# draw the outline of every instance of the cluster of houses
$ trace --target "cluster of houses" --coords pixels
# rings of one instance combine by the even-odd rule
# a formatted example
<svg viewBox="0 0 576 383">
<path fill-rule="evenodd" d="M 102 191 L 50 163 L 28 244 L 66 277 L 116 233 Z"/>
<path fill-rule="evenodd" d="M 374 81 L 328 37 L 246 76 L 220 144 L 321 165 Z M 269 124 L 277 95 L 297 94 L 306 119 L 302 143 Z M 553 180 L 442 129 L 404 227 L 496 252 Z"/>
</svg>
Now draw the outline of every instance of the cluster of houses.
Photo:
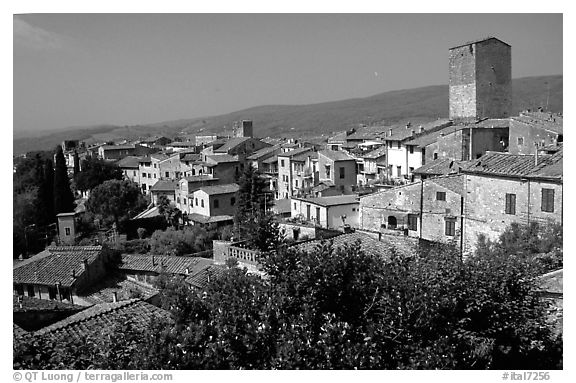
<svg viewBox="0 0 576 383">
<path fill-rule="evenodd" d="M 247 166 L 252 166 L 265 178 L 275 201 L 269 207 L 279 217 L 285 235 L 297 241 L 337 235 L 336 242 L 344 244 L 359 238 L 366 248 L 385 253 L 391 248 L 409 252 L 420 241 L 448 243 L 458 246 L 463 254 L 473 253 L 479 233 L 495 240 L 511 223 L 563 223 L 563 116 L 539 109 L 512 116 L 511 47 L 497 38 L 489 37 L 449 49 L 449 117 L 418 125 L 366 126 L 336 133 L 321 142 L 289 139 L 254 138 L 252 120 L 235 122 L 232 135 L 198 135 L 177 141 L 162 137 L 153 137 L 135 142 L 87 147 L 75 140 L 62 143 L 69 168 L 82 156 L 95 156 L 116 163 L 127 179 L 137 183 L 142 193 L 151 197 L 152 205 L 137 218 L 158 214 L 157 200 L 163 195 L 182 212 L 186 224 L 231 225 L 237 199 L 239 177 Z M 134 307 L 156 315 L 160 309 L 149 309 L 158 293 L 152 283 L 162 270 L 182 276 L 192 289 L 199 289 L 222 270 L 227 259 L 235 258 L 244 266 L 257 270 L 257 253 L 236 243 L 214 240 L 213 258 L 124 255 L 121 265 L 112 276 L 105 274 L 109 260 L 101 247 L 56 247 L 14 266 L 15 309 L 38 299 L 65 302 L 71 315 L 64 324 L 51 324 L 46 331 L 63 331 L 74 326 L 78 308 L 104 305 L 109 312 Z M 23 320 L 19 326 L 25 331 L 38 331 Z M 297 246 L 311 246 L 312 241 Z"/>
</svg>

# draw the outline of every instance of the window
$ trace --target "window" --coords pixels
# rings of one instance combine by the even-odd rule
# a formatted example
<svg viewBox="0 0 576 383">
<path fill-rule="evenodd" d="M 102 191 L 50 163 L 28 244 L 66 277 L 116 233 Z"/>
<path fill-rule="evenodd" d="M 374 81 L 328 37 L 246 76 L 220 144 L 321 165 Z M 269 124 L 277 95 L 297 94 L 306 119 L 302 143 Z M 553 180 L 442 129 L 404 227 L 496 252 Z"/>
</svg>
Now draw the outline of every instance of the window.
<svg viewBox="0 0 576 383">
<path fill-rule="evenodd" d="M 70 236 L 71 234 L 71 228 L 67 227 L 65 229 L 65 234 L 66 236 Z"/>
<path fill-rule="evenodd" d="M 33 285 L 27 285 L 27 292 L 29 297 L 33 297 L 35 296 L 34 287 Z"/>
<path fill-rule="evenodd" d="M 316 207 L 316 221 L 319 222 L 320 222 L 320 207 Z"/>
<path fill-rule="evenodd" d="M 434 152 L 436 153 L 433 153 L 433 158 L 434 160 L 438 159 L 438 153 Z"/>
<path fill-rule="evenodd" d="M 233 206 L 235 205 L 235 197 L 231 197 L 230 203 L 232 207 Z"/>
<path fill-rule="evenodd" d="M 439 201 L 446 201 L 446 192 L 437 192 L 436 195 L 436 200 Z"/>
<path fill-rule="evenodd" d="M 183 198 L 182 201 L 185 206 L 186 204 L 186 198 Z"/>
<path fill-rule="evenodd" d="M 201 202 L 201 206 L 203 209 L 204 205 L 204 201 L 202 198 L 200 202 Z"/>
<path fill-rule="evenodd" d="M 516 208 L 516 195 L 507 193 L 505 199 L 506 197 L 505 204 L 505 212 L 506 214 L 515 215 L 516 213 L 515 206 Z"/>
<path fill-rule="evenodd" d="M 295 180 L 295 187 L 298 187 L 298 180 Z"/>
<path fill-rule="evenodd" d="M 144 171 L 142 174 L 143 179 L 144 178 L 146 178 L 146 174 Z"/>
<path fill-rule="evenodd" d="M 397 149 L 401 149 L 401 145 L 400 141 L 397 141 Z"/>
<path fill-rule="evenodd" d="M 146 191 L 146 184 L 142 184 L 142 190 L 145 191 Z"/>
<path fill-rule="evenodd" d="M 24 294 L 24 286 L 19 284 L 18 283 L 15 288 L 18 296 L 23 296 Z"/>
<path fill-rule="evenodd" d="M 133 171 L 133 176 L 136 176 L 136 171 Z"/>
<path fill-rule="evenodd" d="M 156 173 L 154 173 L 153 176 L 154 179 L 156 179 Z"/>
<path fill-rule="evenodd" d="M 326 177 L 329 178 L 331 177 L 331 170 L 330 165 L 325 165 L 325 169 Z"/>
<path fill-rule="evenodd" d="M 411 175 L 414 171 L 414 167 L 409 167 L 409 172 Z"/>
<path fill-rule="evenodd" d="M 218 199 L 214 199 L 213 204 L 213 205 L 215 209 L 218 208 L 219 208 L 219 201 Z"/>
<path fill-rule="evenodd" d="M 517 145 L 524 145 L 524 138 L 522 137 L 517 137 Z"/>
<path fill-rule="evenodd" d="M 409 147 L 409 153 L 412 154 L 414 153 L 414 148 L 411 144 Z"/>
<path fill-rule="evenodd" d="M 542 193 L 541 210 L 545 212 L 554 212 L 554 189 L 550 189 L 543 188 Z"/>
<path fill-rule="evenodd" d="M 180 203 L 180 200 L 178 196 L 176 199 L 177 204 L 178 203 Z"/>
<path fill-rule="evenodd" d="M 192 175 L 194 176 L 196 172 L 194 168 L 192 168 Z"/>
<path fill-rule="evenodd" d="M 198 206 L 198 198 L 196 198 L 195 201 L 195 205 Z"/>
<path fill-rule="evenodd" d="M 445 235 L 450 236 L 455 236 L 455 220 L 446 220 L 445 223 Z"/>
<path fill-rule="evenodd" d="M 155 162 L 153 165 L 154 168 L 157 168 L 157 164 Z"/>
<path fill-rule="evenodd" d="M 165 177 L 168 178 L 169 178 L 170 174 L 169 176 L 169 172 L 165 172 Z"/>
<path fill-rule="evenodd" d="M 294 203 L 294 209 L 296 210 L 297 209 L 297 205 L 295 201 Z"/>
<path fill-rule="evenodd" d="M 408 217 L 408 229 L 412 231 L 416 231 L 417 229 L 417 225 L 418 217 L 417 215 L 409 214 Z"/>
<path fill-rule="evenodd" d="M 345 169 L 344 167 L 340 167 L 339 170 L 339 177 L 340 179 L 344 179 L 345 177 Z"/>
<path fill-rule="evenodd" d="M 401 177 L 401 166 L 397 166 L 397 177 Z"/>
<path fill-rule="evenodd" d="M 306 207 L 307 212 L 306 216 L 308 221 L 310 220 L 311 214 L 311 205 L 307 204 Z"/>
<path fill-rule="evenodd" d="M 285 162 L 283 158 L 280 162 L 280 166 L 283 167 L 285 166 Z"/>
</svg>

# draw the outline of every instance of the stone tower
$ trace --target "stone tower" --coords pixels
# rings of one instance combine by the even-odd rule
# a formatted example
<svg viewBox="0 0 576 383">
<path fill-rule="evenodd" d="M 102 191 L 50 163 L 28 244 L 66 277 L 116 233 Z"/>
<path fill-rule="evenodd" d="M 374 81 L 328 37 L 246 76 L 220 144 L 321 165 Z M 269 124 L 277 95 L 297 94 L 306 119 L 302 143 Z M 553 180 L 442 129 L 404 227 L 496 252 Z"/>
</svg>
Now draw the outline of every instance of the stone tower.
<svg viewBox="0 0 576 383">
<path fill-rule="evenodd" d="M 450 48 L 449 53 L 449 118 L 456 121 L 473 121 L 485 118 L 509 118 L 512 105 L 511 64 L 511 45 L 493 37 L 483 39 Z"/>
<path fill-rule="evenodd" d="M 253 137 L 253 124 L 251 120 L 243 120 L 239 121 L 235 121 L 233 125 L 233 136 L 236 137 Z"/>
</svg>

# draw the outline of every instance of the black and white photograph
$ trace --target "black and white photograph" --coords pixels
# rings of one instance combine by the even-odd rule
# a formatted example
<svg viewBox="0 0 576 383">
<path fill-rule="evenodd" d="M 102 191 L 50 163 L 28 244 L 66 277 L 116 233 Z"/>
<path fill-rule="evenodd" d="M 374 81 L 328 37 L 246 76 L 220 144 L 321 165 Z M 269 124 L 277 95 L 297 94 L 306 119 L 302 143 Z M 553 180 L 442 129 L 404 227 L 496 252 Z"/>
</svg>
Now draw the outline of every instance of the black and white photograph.
<svg viewBox="0 0 576 383">
<path fill-rule="evenodd" d="M 329 13 L 316 13 L 113 13 L 13 12 L 12 249 L 13 327 L 11 376 L 5 381 L 195 381 L 178 372 L 194 370 L 405 370 L 451 371 L 494 370 L 484 381 L 564 381 L 563 234 L 564 218 L 563 155 L 563 13 Z"/>
</svg>

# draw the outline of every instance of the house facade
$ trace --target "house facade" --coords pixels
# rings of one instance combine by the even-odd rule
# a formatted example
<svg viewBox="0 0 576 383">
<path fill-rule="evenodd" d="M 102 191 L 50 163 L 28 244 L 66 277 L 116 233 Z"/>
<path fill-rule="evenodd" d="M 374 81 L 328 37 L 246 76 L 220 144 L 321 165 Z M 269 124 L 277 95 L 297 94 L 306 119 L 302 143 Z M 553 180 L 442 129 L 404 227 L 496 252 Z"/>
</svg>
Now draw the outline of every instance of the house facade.
<svg viewBox="0 0 576 383">
<path fill-rule="evenodd" d="M 302 198 L 292 197 L 291 202 L 291 216 L 299 218 L 308 222 L 313 223 L 327 229 L 338 229 L 342 230 L 345 226 L 355 228 L 359 227 L 359 203 L 357 195 L 344 195 L 337 196 L 314 198 Z"/>
</svg>

